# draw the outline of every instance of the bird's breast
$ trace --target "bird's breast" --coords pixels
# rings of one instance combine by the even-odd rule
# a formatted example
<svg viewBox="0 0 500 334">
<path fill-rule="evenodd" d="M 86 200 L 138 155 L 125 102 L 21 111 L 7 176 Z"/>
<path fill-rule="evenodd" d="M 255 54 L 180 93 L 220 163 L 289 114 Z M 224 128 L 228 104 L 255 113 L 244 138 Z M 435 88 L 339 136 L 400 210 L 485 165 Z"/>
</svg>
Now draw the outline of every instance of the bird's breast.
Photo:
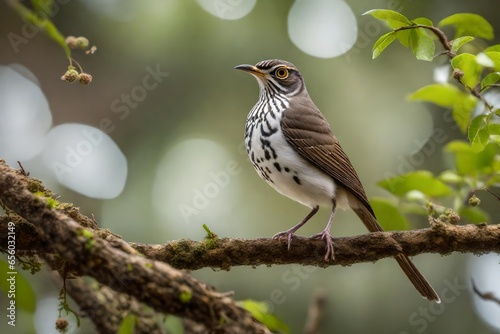
<svg viewBox="0 0 500 334">
<path fill-rule="evenodd" d="M 278 109 L 273 110 L 271 105 L 264 107 L 256 105 L 248 116 L 245 134 L 245 142 L 248 155 L 260 177 L 280 193 L 311 208 L 318 205 L 331 207 L 336 188 L 333 179 L 328 175 L 307 161 L 287 142 L 281 129 L 282 112 Z"/>
</svg>

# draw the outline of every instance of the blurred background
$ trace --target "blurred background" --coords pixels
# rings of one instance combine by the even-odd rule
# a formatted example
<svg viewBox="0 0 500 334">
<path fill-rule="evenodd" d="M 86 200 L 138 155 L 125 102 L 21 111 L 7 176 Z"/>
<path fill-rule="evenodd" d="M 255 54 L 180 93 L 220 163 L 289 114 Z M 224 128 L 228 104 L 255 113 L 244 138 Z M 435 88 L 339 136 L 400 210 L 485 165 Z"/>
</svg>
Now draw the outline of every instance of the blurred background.
<svg viewBox="0 0 500 334">
<path fill-rule="evenodd" d="M 423 168 L 438 172 L 450 167 L 451 159 L 441 153 L 442 144 L 463 136 L 450 123 L 449 113 L 424 104 L 407 102 L 406 95 L 436 80 L 436 67 L 446 63 L 444 57 L 431 63 L 416 61 L 410 51 L 395 43 L 376 60 L 371 60 L 371 49 L 377 38 L 387 31 L 383 25 L 362 13 L 374 8 L 395 9 L 410 18 L 425 16 L 436 22 L 451 14 L 465 12 L 481 14 L 500 32 L 498 17 L 500 2 L 492 0 L 474 2 L 465 0 L 419 1 L 396 0 L 372 1 L 315 0 L 311 1 L 202 0 L 192 1 L 77 0 L 60 2 L 52 19 L 63 35 L 86 36 L 98 50 L 93 56 L 74 51 L 73 56 L 94 79 L 89 86 L 59 80 L 68 67 L 62 49 L 42 33 L 31 30 L 5 2 L 0 2 L 0 155 L 13 167 L 21 160 L 25 169 L 60 195 L 62 201 L 75 203 L 85 215 L 94 215 L 99 224 L 131 242 L 162 243 L 181 238 L 203 239 L 203 223 L 221 237 L 255 238 L 269 237 L 296 224 L 309 209 L 278 194 L 257 176 L 243 148 L 244 120 L 258 98 L 258 86 L 253 77 L 233 69 L 237 65 L 276 57 L 293 62 L 302 72 L 310 94 L 331 125 L 361 177 L 369 196 L 389 196 L 375 183 L 387 176 Z M 444 301 L 438 306 L 421 298 L 392 259 L 349 267 L 321 269 L 297 266 L 245 267 L 222 271 L 203 269 L 192 274 L 221 291 L 235 290 L 235 300 L 253 299 L 267 302 L 271 310 L 296 333 L 301 333 L 311 297 L 319 286 L 328 290 L 328 305 L 321 333 L 500 333 L 500 306 L 478 299 L 471 291 L 471 277 L 483 291 L 496 291 L 500 276 L 497 255 L 478 256 L 455 254 L 445 256 L 426 254 L 413 259 Z M 23 272 L 36 290 L 37 306 L 34 317 L 19 310 L 17 328 L 8 327 L 4 318 L 0 323 L 1 333 L 55 333 L 58 287 L 45 270 L 35 276 Z M 366 233 L 364 226 L 352 212 L 338 212 L 332 231 L 337 237 Z M 298 232 L 309 236 L 323 230 L 330 212 L 324 209 Z M 93 333 L 92 325 L 86 320 L 79 329 L 72 323 L 71 333 Z M 446 142 L 428 141 L 438 127 L 446 131 Z M 412 228 L 427 227 L 425 217 L 412 217 Z M 4 293 L 0 295 L 0 310 L 8 305 Z M 427 142 L 426 154 L 420 151 Z"/>
</svg>

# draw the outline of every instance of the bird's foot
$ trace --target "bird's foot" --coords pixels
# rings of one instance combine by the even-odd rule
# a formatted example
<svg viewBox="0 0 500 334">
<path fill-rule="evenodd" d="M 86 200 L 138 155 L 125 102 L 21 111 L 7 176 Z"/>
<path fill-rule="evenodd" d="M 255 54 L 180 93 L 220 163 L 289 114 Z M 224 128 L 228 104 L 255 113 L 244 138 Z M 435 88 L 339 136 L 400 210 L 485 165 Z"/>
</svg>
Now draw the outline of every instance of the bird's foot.
<svg viewBox="0 0 500 334">
<path fill-rule="evenodd" d="M 294 235 L 294 233 L 288 230 L 289 231 L 278 232 L 280 233 L 275 234 L 272 238 L 276 240 L 281 240 L 285 238 L 287 239 L 287 249 L 290 250 L 292 238 Z"/>
<path fill-rule="evenodd" d="M 335 261 L 334 249 L 333 244 L 333 240 L 329 231 L 328 230 L 324 230 L 323 232 L 311 236 L 311 238 L 325 240 L 326 244 L 326 251 L 325 258 L 324 256 L 325 261 L 329 261 L 330 260 Z"/>
</svg>

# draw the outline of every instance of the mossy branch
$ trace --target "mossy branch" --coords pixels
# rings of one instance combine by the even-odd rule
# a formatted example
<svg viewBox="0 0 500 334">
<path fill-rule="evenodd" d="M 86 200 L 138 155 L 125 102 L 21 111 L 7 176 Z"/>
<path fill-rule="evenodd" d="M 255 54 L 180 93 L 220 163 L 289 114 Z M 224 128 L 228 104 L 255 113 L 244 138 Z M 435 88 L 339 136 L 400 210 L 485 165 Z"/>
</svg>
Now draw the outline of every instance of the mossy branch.
<svg viewBox="0 0 500 334">
<path fill-rule="evenodd" d="M 149 259 L 127 246 L 119 238 L 104 230 L 83 227 L 73 218 L 64 213 L 62 209 L 49 207 L 46 200 L 30 191 L 29 186 L 34 181 L 20 171 L 16 171 L 0 160 L 0 199 L 5 207 L 34 226 L 33 232 L 37 233 L 41 250 L 38 254 L 49 263 L 53 260 L 53 254 L 63 260 L 65 268 L 61 271 L 66 273 L 75 268 L 75 274 L 91 276 L 101 283 L 118 292 L 128 294 L 157 311 L 166 314 L 171 314 L 190 319 L 203 325 L 211 331 L 216 330 L 221 333 L 271 333 L 266 327 L 254 320 L 250 313 L 235 304 L 233 300 L 225 295 L 214 291 L 188 274 L 175 269 L 165 263 Z M 102 333 L 111 333 L 104 328 L 97 328 Z M 22 235 L 16 235 L 17 239 L 22 239 Z M 190 300 L 185 299 L 188 291 Z"/>
<path fill-rule="evenodd" d="M 325 241 L 302 237 L 293 238 L 291 250 L 287 250 L 287 243 L 269 238 L 249 239 L 219 238 L 212 232 L 203 241 L 182 240 L 156 245 L 150 244 L 128 243 L 109 231 L 99 228 L 94 220 L 83 215 L 73 206 L 61 203 L 52 209 L 41 196 L 32 193 L 52 194 L 38 181 L 0 162 L 0 201 L 8 208 L 10 215 L 0 217 L 0 236 L 3 243 L 8 220 L 15 221 L 18 241 L 18 254 L 35 252 L 54 268 L 60 265 L 62 258 L 65 271 L 77 276 L 88 275 L 118 292 L 130 295 L 160 312 L 174 314 L 202 324 L 207 328 L 217 328 L 225 332 L 231 332 L 233 326 L 239 326 L 239 333 L 255 333 L 268 331 L 263 326 L 255 322 L 249 313 L 240 308 L 228 297 L 214 291 L 177 269 L 198 269 L 208 267 L 228 270 L 233 266 L 247 266 L 289 264 L 310 265 L 324 267 L 376 261 L 383 258 L 392 257 L 402 252 L 410 256 L 426 253 L 448 254 L 454 252 L 481 254 L 491 252 L 500 252 L 500 225 L 471 225 L 457 226 L 431 220 L 431 228 L 400 232 L 380 232 L 334 239 L 336 261 L 324 262 Z M 54 254 L 60 260 L 54 262 Z M 2 243 L 0 247 L 5 249 L 6 245 Z M 191 296 L 186 303 L 186 295 Z M 249 331 L 240 331 L 245 327 Z"/>
</svg>

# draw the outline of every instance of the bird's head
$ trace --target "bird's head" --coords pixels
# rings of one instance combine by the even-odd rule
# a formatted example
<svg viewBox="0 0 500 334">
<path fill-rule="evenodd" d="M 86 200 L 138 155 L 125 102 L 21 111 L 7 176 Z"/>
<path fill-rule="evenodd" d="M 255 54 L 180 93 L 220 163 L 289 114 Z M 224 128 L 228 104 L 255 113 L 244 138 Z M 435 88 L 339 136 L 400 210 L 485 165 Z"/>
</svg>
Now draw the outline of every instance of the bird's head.
<svg viewBox="0 0 500 334">
<path fill-rule="evenodd" d="M 255 66 L 246 64 L 236 66 L 235 69 L 242 70 L 253 75 L 257 80 L 259 84 L 261 94 L 266 93 L 283 95 L 288 97 L 292 97 L 304 91 L 305 87 L 304 82 L 301 75 L 297 69 L 292 63 L 282 60 L 276 59 L 259 61 Z"/>
</svg>

